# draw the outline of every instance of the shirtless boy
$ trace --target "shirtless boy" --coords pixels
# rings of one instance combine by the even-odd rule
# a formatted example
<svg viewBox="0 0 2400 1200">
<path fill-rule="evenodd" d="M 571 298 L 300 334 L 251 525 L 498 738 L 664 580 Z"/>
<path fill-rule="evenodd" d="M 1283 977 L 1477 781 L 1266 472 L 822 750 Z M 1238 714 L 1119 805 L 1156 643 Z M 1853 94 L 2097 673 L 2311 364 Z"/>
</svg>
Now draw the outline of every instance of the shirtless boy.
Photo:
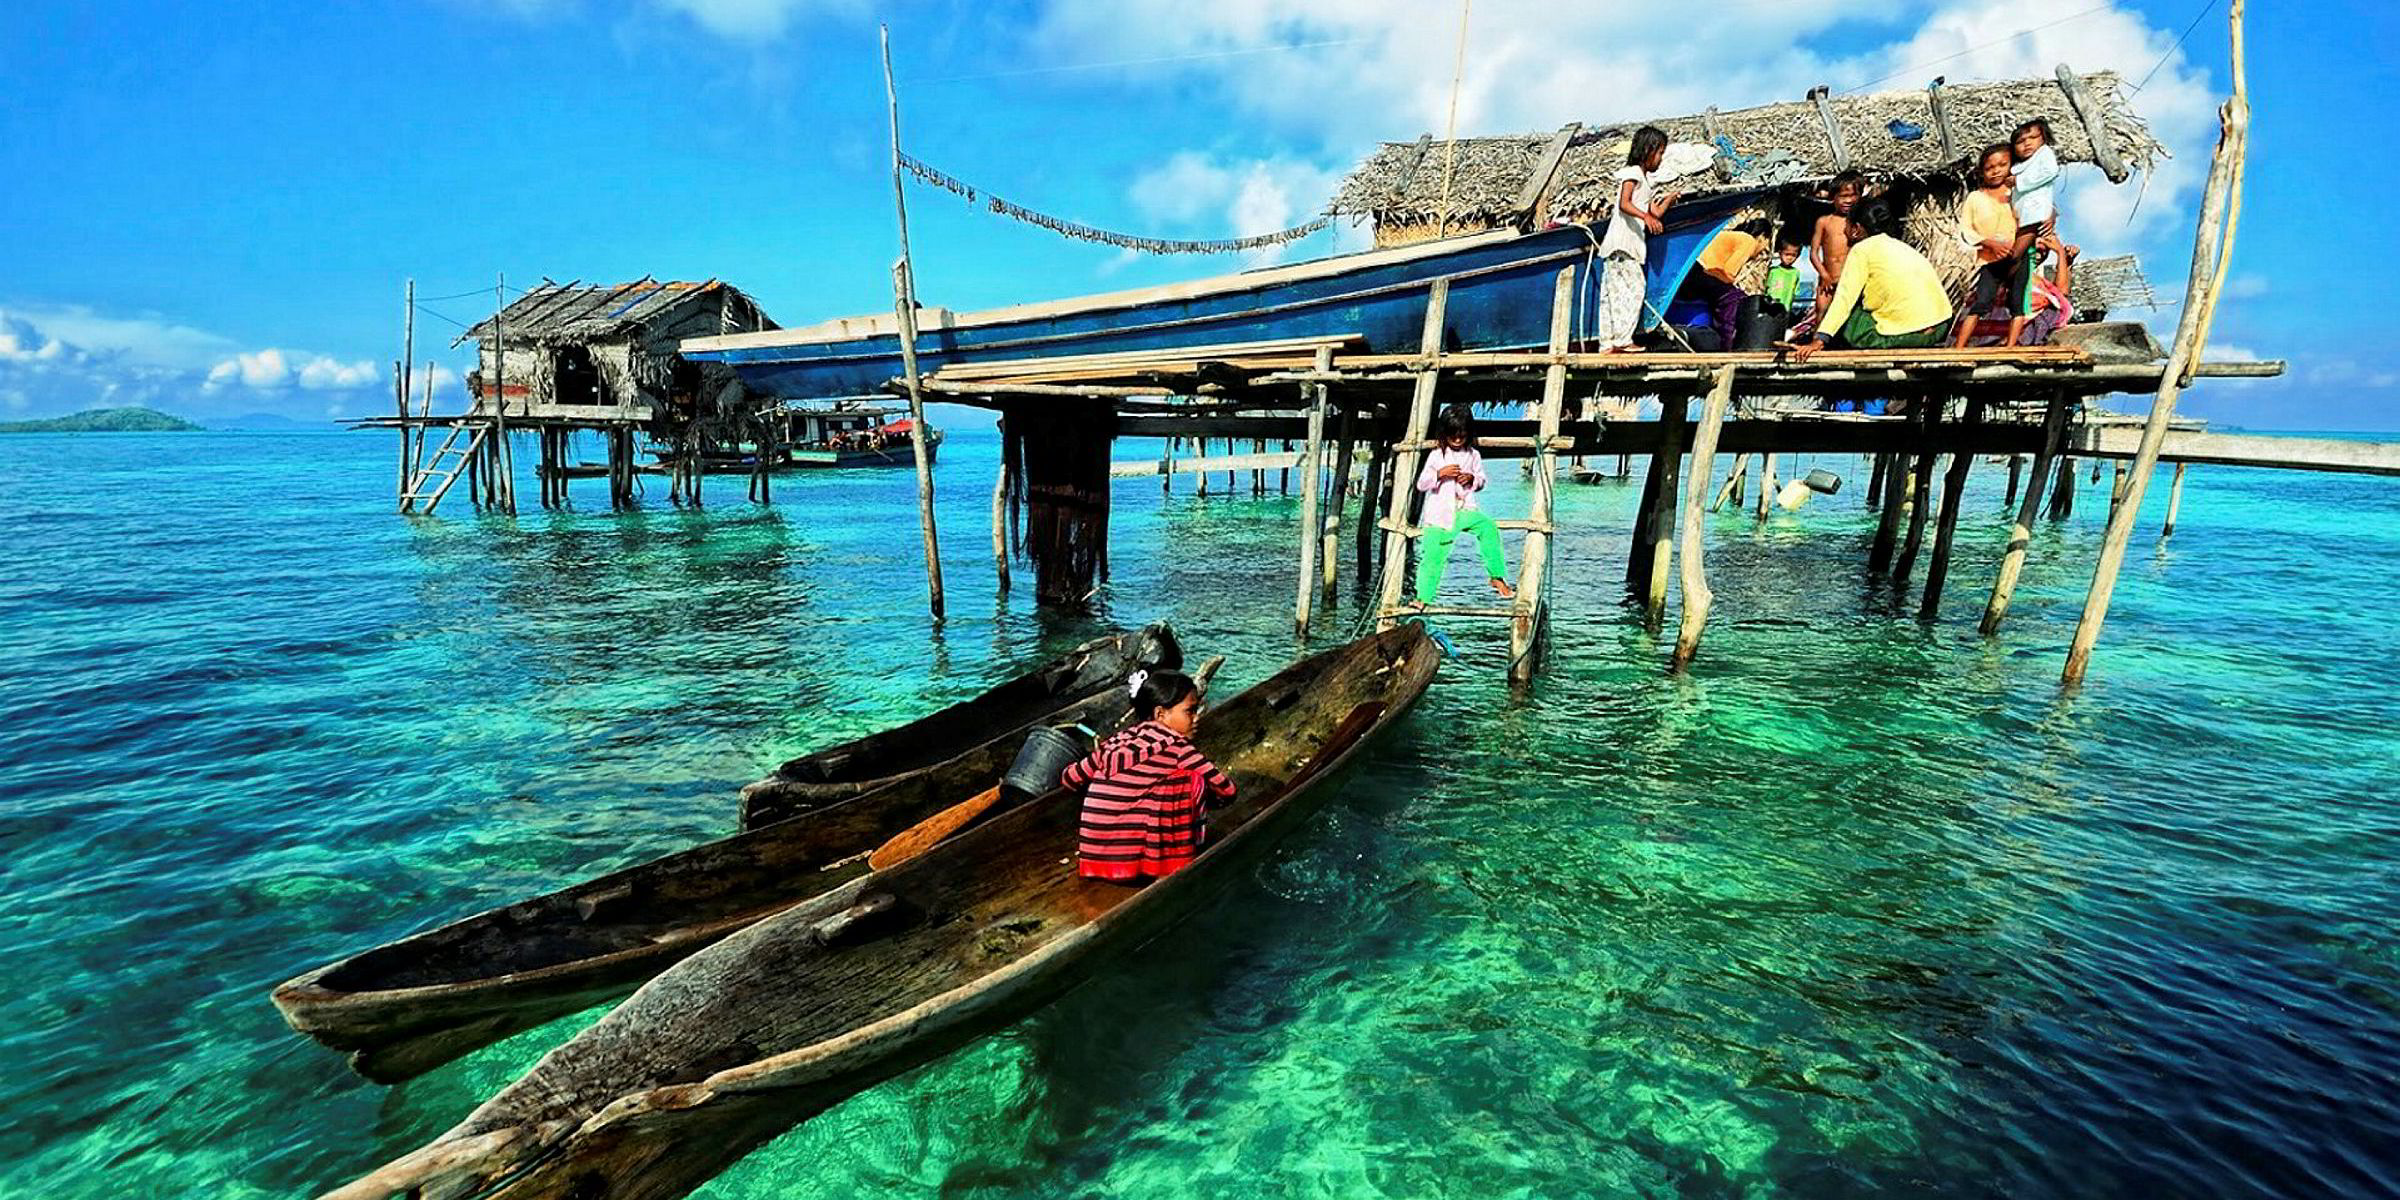
<svg viewBox="0 0 2400 1200">
<path fill-rule="evenodd" d="M 1810 239 L 1809 259 L 1817 278 L 1814 309 L 1802 328 L 1813 330 L 1825 311 L 1838 284 L 1842 268 L 1850 248 L 1849 228 L 1851 214 L 1863 195 L 1864 177 L 1856 171 L 1844 171 L 1831 181 L 1828 195 L 1833 210 L 1817 220 Z"/>
</svg>

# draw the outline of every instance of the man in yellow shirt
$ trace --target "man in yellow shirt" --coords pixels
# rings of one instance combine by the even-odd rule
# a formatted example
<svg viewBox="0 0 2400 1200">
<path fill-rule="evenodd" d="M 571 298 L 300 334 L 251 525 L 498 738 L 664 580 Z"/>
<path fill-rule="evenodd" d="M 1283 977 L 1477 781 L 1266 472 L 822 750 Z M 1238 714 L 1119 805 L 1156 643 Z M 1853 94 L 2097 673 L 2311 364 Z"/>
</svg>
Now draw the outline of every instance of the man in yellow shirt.
<svg viewBox="0 0 2400 1200">
<path fill-rule="evenodd" d="M 1938 273 L 1918 250 L 1897 239 L 1898 216 L 1890 200 L 1880 198 L 1861 204 L 1852 217 L 1850 233 L 1853 240 L 1838 283 L 1815 337 L 1794 346 L 1794 360 L 1803 361 L 1829 343 L 1824 330 L 1832 330 L 1846 349 L 1922 348 L 1940 345 L 1948 332 L 1954 311 Z"/>
<path fill-rule="evenodd" d="M 1740 308 L 1747 295 L 1736 282 L 1741 271 L 1762 251 L 1771 228 L 1767 220 L 1755 219 L 1716 234 L 1699 255 L 1695 266 L 1679 287 L 1676 299 L 1700 301 L 1710 306 L 1711 324 L 1721 338 L 1722 350 L 1735 348 Z"/>
</svg>

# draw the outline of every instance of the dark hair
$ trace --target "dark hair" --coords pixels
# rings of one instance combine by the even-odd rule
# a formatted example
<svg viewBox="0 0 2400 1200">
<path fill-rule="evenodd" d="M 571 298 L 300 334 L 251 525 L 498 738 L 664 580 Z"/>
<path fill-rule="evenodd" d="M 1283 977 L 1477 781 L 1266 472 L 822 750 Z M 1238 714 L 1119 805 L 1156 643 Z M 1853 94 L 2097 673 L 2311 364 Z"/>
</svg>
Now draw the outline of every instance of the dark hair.
<svg viewBox="0 0 2400 1200">
<path fill-rule="evenodd" d="M 1765 218 L 1755 218 L 1744 222 L 1736 227 L 1737 231 L 1764 240 L 1773 230 L 1773 224 Z"/>
<path fill-rule="evenodd" d="M 1663 130 L 1655 126 L 1645 125 L 1634 134 L 1628 154 L 1627 163 L 1633 166 L 1643 166 L 1651 156 L 1664 150 L 1668 143 L 1668 137 Z"/>
<path fill-rule="evenodd" d="M 1849 169 L 1840 172 L 1832 178 L 1828 186 L 1828 196 L 1836 194 L 1846 186 L 1857 188 L 1864 195 L 1866 184 L 1865 176 L 1859 170 Z"/>
<path fill-rule="evenodd" d="M 1150 672 L 1133 692 L 1131 707 L 1136 720 L 1149 720 L 1161 709 L 1173 707 L 1189 697 L 1199 694 L 1200 689 L 1195 681 L 1179 671 L 1160 670 Z"/>
<path fill-rule="evenodd" d="M 2037 117 L 2023 122 L 2011 133 L 2010 141 L 2013 155 L 2013 142 L 2029 130 L 2038 130 L 2041 134 L 2045 145 L 2055 145 L 2055 138 L 2046 119 Z"/>
<path fill-rule="evenodd" d="M 1863 202 L 1851 213 L 1851 220 L 1867 230 L 1869 236 L 1880 235 L 1896 235 L 1899 225 L 1896 207 L 1890 198 L 1880 196 Z"/>
<path fill-rule="evenodd" d="M 1995 154 L 2004 155 L 2013 164 L 2015 160 L 2013 149 L 2010 144 L 2003 142 L 1995 142 L 1983 148 L 1975 157 L 1975 170 L 1979 175 L 1983 165 Z"/>
<path fill-rule="evenodd" d="M 1435 426 L 1435 437 L 1437 441 L 1445 441 L 1453 435 L 1465 437 L 1468 448 L 1473 448 L 1475 443 L 1470 412 L 1466 405 L 1454 405 L 1445 409 L 1438 417 Z"/>
</svg>

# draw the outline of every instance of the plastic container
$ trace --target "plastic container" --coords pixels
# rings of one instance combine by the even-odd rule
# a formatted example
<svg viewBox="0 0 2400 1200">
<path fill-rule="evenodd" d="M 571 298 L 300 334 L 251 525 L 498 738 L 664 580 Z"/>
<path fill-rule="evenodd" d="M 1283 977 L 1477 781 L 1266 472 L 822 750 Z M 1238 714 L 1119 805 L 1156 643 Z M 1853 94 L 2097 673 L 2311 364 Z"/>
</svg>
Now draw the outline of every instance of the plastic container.
<svg viewBox="0 0 2400 1200">
<path fill-rule="evenodd" d="M 1028 795 L 1042 795 L 1058 787 L 1061 772 L 1089 752 L 1090 742 L 1071 727 L 1036 727 L 1030 734 L 1002 780 L 1002 784 Z"/>
<path fill-rule="evenodd" d="M 1809 489 L 1818 493 L 1831 495 L 1838 493 L 1842 482 L 1839 476 L 1823 468 L 1817 468 L 1809 471 L 1801 480 Z"/>
</svg>

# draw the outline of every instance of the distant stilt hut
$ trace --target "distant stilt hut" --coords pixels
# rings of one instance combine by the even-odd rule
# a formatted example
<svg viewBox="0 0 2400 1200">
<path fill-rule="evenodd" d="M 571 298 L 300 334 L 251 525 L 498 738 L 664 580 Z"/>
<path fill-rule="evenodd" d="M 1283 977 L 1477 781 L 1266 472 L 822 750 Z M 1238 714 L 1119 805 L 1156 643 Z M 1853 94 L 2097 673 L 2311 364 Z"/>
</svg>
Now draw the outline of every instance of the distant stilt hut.
<svg viewBox="0 0 2400 1200">
<path fill-rule="evenodd" d="M 677 350 L 682 339 L 778 328 L 750 296 L 723 282 L 664 282 L 646 278 L 628 283 L 605 285 L 543 283 L 461 335 L 453 345 L 477 341 L 479 366 L 468 381 L 476 412 L 491 412 L 496 400 L 504 400 L 507 418 L 655 421 L 685 396 L 694 416 L 717 416 L 720 403 L 739 401 L 743 393 L 732 371 L 722 365 L 686 360 Z"/>
</svg>

